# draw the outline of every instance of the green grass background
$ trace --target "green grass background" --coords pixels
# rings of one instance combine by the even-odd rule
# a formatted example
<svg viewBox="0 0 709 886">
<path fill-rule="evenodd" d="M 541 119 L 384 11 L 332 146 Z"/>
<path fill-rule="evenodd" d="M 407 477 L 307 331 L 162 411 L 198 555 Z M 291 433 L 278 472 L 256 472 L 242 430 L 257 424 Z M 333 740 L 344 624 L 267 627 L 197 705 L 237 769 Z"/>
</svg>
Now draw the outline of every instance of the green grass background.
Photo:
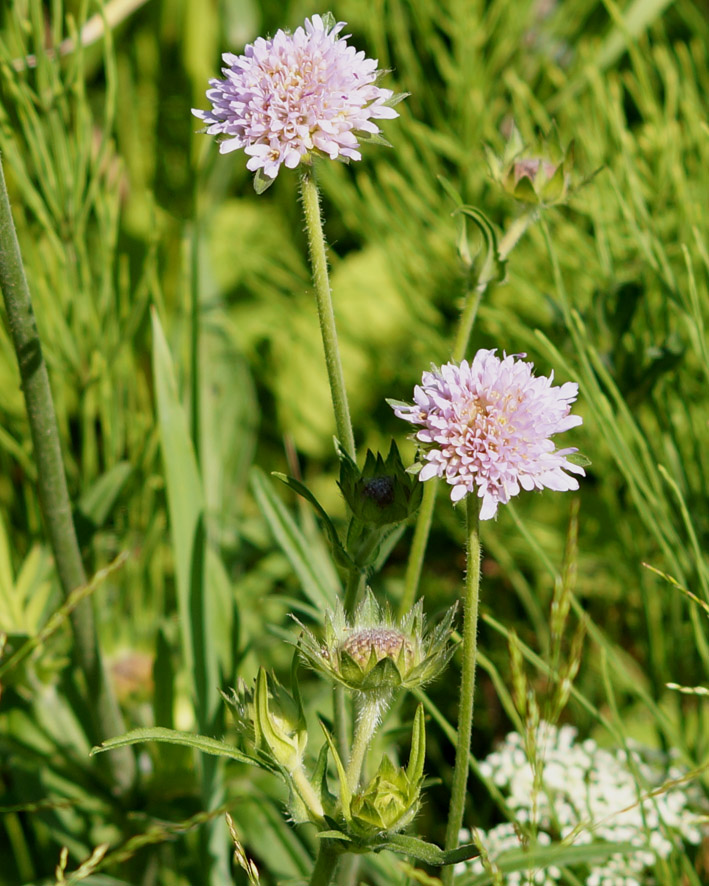
<svg viewBox="0 0 709 886">
<path fill-rule="evenodd" d="M 409 463 L 415 451 L 384 398 L 407 399 L 424 368 L 448 359 L 467 279 L 457 248 L 459 225 L 441 175 L 504 232 L 522 211 L 488 176 L 483 145 L 501 151 L 513 120 L 527 142 L 556 123 L 563 142 L 575 141 L 577 178 L 601 170 L 563 206 L 545 211 L 510 255 L 507 281 L 485 292 L 470 346 L 527 354 L 540 371 L 579 382 L 583 427 L 568 435 L 592 461 L 578 495 L 524 495 L 483 526 L 482 667 L 476 705 L 474 752 L 483 757 L 514 722 L 508 632 L 518 634 L 530 684 L 543 700 L 551 685 L 544 663 L 567 661 L 580 611 L 589 615 L 575 693 L 561 718 L 608 745 L 633 737 L 678 752 L 689 769 L 703 767 L 708 753 L 706 700 L 665 688 L 668 682 L 701 687 L 708 673 L 707 614 L 676 585 L 709 602 L 707 471 L 709 354 L 706 331 L 709 266 L 709 19 L 701 3 L 662 0 L 530 2 L 526 0 L 342 0 L 331 9 L 355 42 L 388 71 L 383 85 L 411 94 L 385 132 L 394 148 L 366 147 L 361 164 L 321 164 L 320 177 L 343 362 L 358 447 L 386 448 L 394 435 Z M 101 39 L 56 61 L 46 55 L 100 7 L 88 2 L 8 0 L 0 10 L 0 147 L 56 403 L 69 483 L 87 567 L 92 573 L 126 550 L 129 559 L 94 592 L 101 636 L 129 726 L 157 725 L 230 732 L 216 689 L 253 676 L 259 663 L 286 674 L 294 631 L 288 612 L 316 622 L 340 581 L 313 513 L 267 477 L 274 470 L 300 473 L 335 519 L 345 517 L 336 479 L 332 419 L 294 175 L 283 172 L 266 196 L 254 195 L 242 155 L 221 156 L 189 109 L 206 106 L 206 80 L 219 73 L 221 53 L 321 10 L 294 0 L 149 0 L 108 28 Z M 286 825 L 276 781 L 235 768 L 210 770 L 186 750 L 147 746 L 140 754 L 143 776 L 133 797 L 115 799 L 89 754 L 66 626 L 4 676 L 0 715 L 0 884 L 52 882 L 61 847 L 69 847 L 69 872 L 103 842 L 111 846 L 103 869 L 85 882 L 152 884 L 229 882 L 227 833 L 199 816 L 226 803 L 266 883 L 308 877 L 313 835 Z M 37 634 L 61 601 L 38 510 L 32 452 L 15 360 L 5 326 L 0 325 L 0 623 L 13 648 Z M 432 617 L 456 598 L 463 578 L 463 519 L 440 494 L 421 589 Z M 433 782 L 416 827 L 425 838 L 441 842 L 453 750 L 440 725 L 431 720 L 427 770 Z M 402 591 L 410 528 L 373 584 L 378 595 L 395 603 Z M 199 632 L 188 618 L 195 583 L 187 555 L 197 529 L 204 533 L 198 590 L 207 616 Z M 483 783 L 472 778 L 468 820 L 484 828 L 500 816 Z M 574 597 L 565 642 L 552 638 L 548 613 L 555 588 Z M 362 876 L 374 883 L 405 882 L 405 873 L 385 854 L 368 861 Z M 690 856 L 674 859 L 664 882 L 701 883 L 707 864 Z M 405 743 L 414 703 L 399 705 L 382 740 Z M 452 676 L 429 689 L 445 720 L 456 722 Z M 329 693 L 306 673 L 308 707 L 329 717 Z"/>
</svg>

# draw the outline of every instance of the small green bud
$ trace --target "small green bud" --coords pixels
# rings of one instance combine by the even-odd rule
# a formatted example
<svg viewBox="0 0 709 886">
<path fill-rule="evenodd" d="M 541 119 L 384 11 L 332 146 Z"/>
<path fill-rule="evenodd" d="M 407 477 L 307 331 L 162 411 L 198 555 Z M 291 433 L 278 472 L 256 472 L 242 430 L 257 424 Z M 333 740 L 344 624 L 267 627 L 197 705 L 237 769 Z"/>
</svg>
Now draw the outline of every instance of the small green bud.
<svg viewBox="0 0 709 886">
<path fill-rule="evenodd" d="M 403 465 L 396 443 L 392 441 L 390 449 L 385 460 L 380 453 L 367 452 L 364 466 L 361 471 L 347 453 L 340 449 L 340 476 L 338 484 L 355 518 L 365 525 L 379 527 L 402 522 L 415 513 L 420 505 L 422 493 L 421 484 L 407 472 Z"/>
<path fill-rule="evenodd" d="M 289 695 L 273 676 L 269 680 L 264 669 L 260 667 L 253 690 L 248 689 L 241 679 L 230 697 L 224 696 L 235 709 L 235 723 L 245 740 L 264 762 L 290 773 L 302 767 L 307 740 L 307 729 L 303 711 L 298 701 Z"/>
<path fill-rule="evenodd" d="M 376 774 L 362 790 L 349 796 L 341 808 L 345 831 L 354 841 L 359 851 L 363 851 L 371 841 L 378 842 L 408 826 L 416 815 L 419 807 L 425 755 L 425 727 L 423 706 L 419 704 L 414 721 L 409 762 L 406 769 L 396 767 L 387 756 L 383 757 Z"/>
<path fill-rule="evenodd" d="M 381 836 L 385 832 L 392 833 L 402 830 L 412 821 L 418 811 L 420 790 L 420 784 L 416 785 L 410 784 L 405 769 L 395 767 L 388 757 L 384 756 L 376 774 L 363 791 L 354 795 L 351 800 L 349 825 L 353 833 L 359 837 Z"/>
<path fill-rule="evenodd" d="M 449 661 L 453 651 L 450 636 L 455 607 L 449 610 L 441 623 L 431 631 L 425 629 L 422 599 L 399 623 L 394 619 L 389 609 L 380 607 L 369 588 L 351 620 L 347 618 L 340 602 L 325 617 L 324 638 L 321 643 L 305 628 L 299 642 L 299 649 L 304 659 L 315 669 L 337 682 L 356 692 L 386 695 L 399 688 L 414 688 L 430 681 L 440 673 Z"/>
<path fill-rule="evenodd" d="M 524 144 L 517 128 L 513 128 L 502 155 L 497 155 L 488 147 L 486 151 L 490 174 L 501 185 L 505 191 L 519 201 L 544 207 L 565 202 L 570 190 L 574 158 L 574 142 L 565 147 L 561 145 L 558 132 L 554 127 L 547 136 L 537 140 L 535 144 L 529 147 Z"/>
</svg>

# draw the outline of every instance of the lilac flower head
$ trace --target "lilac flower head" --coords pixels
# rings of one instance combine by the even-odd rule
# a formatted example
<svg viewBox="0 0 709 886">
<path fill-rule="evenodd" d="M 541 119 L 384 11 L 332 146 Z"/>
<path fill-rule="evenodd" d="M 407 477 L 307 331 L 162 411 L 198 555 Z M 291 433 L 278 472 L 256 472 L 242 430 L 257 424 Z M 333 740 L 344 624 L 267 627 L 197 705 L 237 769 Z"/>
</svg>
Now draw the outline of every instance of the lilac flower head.
<svg viewBox="0 0 709 886">
<path fill-rule="evenodd" d="M 213 79 L 207 92 L 212 108 L 206 111 L 193 109 L 192 113 L 208 123 L 207 134 L 227 136 L 220 144 L 220 152 L 225 153 L 242 148 L 249 157 L 247 168 L 273 181 L 282 164 L 292 169 L 315 153 L 326 155 L 332 159 L 361 160 L 357 133 L 376 136 L 381 130 L 372 120 L 399 116 L 387 103 L 394 97 L 392 91 L 377 86 L 377 62 L 356 51 L 340 34 L 345 22 L 331 23 L 331 16 L 314 15 L 291 34 L 279 29 L 271 40 L 260 38 L 245 47 L 243 55 L 223 54 L 225 80 Z"/>
<path fill-rule="evenodd" d="M 482 500 L 480 518 L 484 520 L 494 517 L 499 503 L 506 503 L 521 490 L 550 488 L 559 491 L 578 489 L 578 481 L 564 471 L 585 475 L 584 469 L 564 457 L 578 450 L 571 448 L 556 450 L 550 437 L 583 423 L 581 417 L 570 414 L 571 405 L 577 397 L 578 385 L 574 383 L 552 386 L 553 377 L 535 377 L 532 373 L 533 365 L 511 356 L 497 357 L 494 350 L 479 350 L 471 362 L 450 363 L 423 374 L 422 384 L 414 390 L 414 404 L 392 403 L 396 416 L 422 427 L 416 434 L 416 439 L 425 445 L 425 463 L 418 477 L 423 481 L 439 475 L 452 486 L 451 498 L 454 502 L 475 491 Z"/>
</svg>

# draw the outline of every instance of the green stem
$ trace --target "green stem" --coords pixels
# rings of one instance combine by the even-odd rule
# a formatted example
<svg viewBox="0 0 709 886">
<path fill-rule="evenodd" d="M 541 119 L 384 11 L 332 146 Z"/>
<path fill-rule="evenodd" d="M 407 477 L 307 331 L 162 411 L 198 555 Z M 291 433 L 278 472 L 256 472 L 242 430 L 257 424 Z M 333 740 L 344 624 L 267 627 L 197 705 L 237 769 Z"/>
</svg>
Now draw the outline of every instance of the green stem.
<svg viewBox="0 0 709 886">
<path fill-rule="evenodd" d="M 445 849 L 457 848 L 458 835 L 462 825 L 468 781 L 470 747 L 472 730 L 477 650 L 477 634 L 479 587 L 480 582 L 479 499 L 469 494 L 466 498 L 467 544 L 467 565 L 464 597 L 463 660 L 458 719 L 456 753 L 453 782 L 445 842 Z M 443 883 L 448 886 L 453 882 L 454 871 L 451 865 L 443 871 Z"/>
<path fill-rule="evenodd" d="M 359 706 L 354 738 L 347 770 L 347 778 L 349 787 L 352 792 L 356 791 L 359 785 L 363 766 L 367 751 L 380 720 L 381 713 L 386 707 L 391 694 L 386 690 L 383 694 L 371 693 L 365 696 Z"/>
<path fill-rule="evenodd" d="M 58 430 L 47 370 L 44 360 L 12 215 L 2 165 L 0 161 L 0 280 L 12 342 L 17 357 L 37 469 L 39 500 L 64 599 L 87 581 L 75 531 L 63 464 Z M 91 602 L 87 598 L 77 606 L 70 615 L 76 660 L 85 677 L 88 700 L 94 719 L 92 740 L 96 743 L 125 731 L 119 707 L 103 666 L 99 650 Z M 135 766 L 133 754 L 126 748 L 107 764 L 113 782 L 122 789 L 128 788 L 134 780 Z"/>
<path fill-rule="evenodd" d="M 320 845 L 315 865 L 309 882 L 310 886 L 327 886 L 331 883 L 338 859 L 338 855 L 332 848 L 328 840 L 324 839 L 320 841 Z"/>
<path fill-rule="evenodd" d="M 399 617 L 405 616 L 413 607 L 420 580 L 426 549 L 431 527 L 439 483 L 435 478 L 425 482 L 421 505 L 417 517 L 405 575 L 404 590 L 399 609 Z"/>
<path fill-rule="evenodd" d="M 469 292 L 466 298 L 463 310 L 461 314 L 452 352 L 452 360 L 458 363 L 464 359 L 481 300 L 487 286 L 483 286 Z"/>
<path fill-rule="evenodd" d="M 322 818 L 324 813 L 322 805 L 318 796 L 306 775 L 304 770 L 301 766 L 289 773 L 294 785 L 300 797 L 308 809 L 317 817 Z"/>
<path fill-rule="evenodd" d="M 337 338 L 337 334 L 328 273 L 326 247 L 321 216 L 319 194 L 312 167 L 306 166 L 300 178 L 301 193 L 309 247 L 318 312 L 338 438 L 345 451 L 356 461 L 356 453 L 347 397 Z"/>
<path fill-rule="evenodd" d="M 356 566 L 352 566 L 349 571 L 343 604 L 345 613 L 349 616 L 353 614 L 362 588 L 365 581 L 365 574 Z"/>
<path fill-rule="evenodd" d="M 504 261 L 530 225 L 540 218 L 540 213 L 539 209 L 535 207 L 514 220 L 499 242 L 498 247 L 498 255 L 500 260 Z"/>
<path fill-rule="evenodd" d="M 349 732 L 350 718 L 345 689 L 342 685 L 338 685 L 333 688 L 333 711 L 334 733 L 338 751 L 342 759 L 346 757 L 349 745 Z"/>
</svg>

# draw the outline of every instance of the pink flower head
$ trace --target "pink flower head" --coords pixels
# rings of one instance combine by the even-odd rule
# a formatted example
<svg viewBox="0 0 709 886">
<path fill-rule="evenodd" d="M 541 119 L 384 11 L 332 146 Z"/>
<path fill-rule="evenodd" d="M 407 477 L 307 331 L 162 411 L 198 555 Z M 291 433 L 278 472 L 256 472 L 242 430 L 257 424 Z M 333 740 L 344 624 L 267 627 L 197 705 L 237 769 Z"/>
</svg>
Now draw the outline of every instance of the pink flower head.
<svg viewBox="0 0 709 886">
<path fill-rule="evenodd" d="M 392 403 L 396 416 L 422 427 L 415 437 L 425 446 L 425 463 L 418 477 L 423 481 L 439 475 L 452 486 L 451 498 L 454 502 L 475 491 L 482 500 L 480 519 L 494 518 L 499 503 L 506 503 L 521 490 L 550 488 L 559 491 L 578 490 L 578 481 L 564 471 L 585 475 L 584 469 L 564 457 L 578 450 L 571 448 L 556 450 L 551 436 L 582 424 L 582 417 L 570 414 L 571 405 L 577 397 L 578 385 L 574 383 L 552 386 L 553 377 L 535 377 L 532 373 L 533 365 L 511 356 L 497 357 L 494 350 L 479 350 L 471 362 L 450 363 L 423 374 L 422 384 L 414 389 L 414 405 Z"/>
<path fill-rule="evenodd" d="M 332 159 L 361 160 L 357 132 L 375 136 L 381 131 L 372 119 L 395 118 L 399 113 L 387 104 L 393 97 L 392 91 L 376 86 L 378 63 L 352 48 L 340 34 L 345 22 L 332 24 L 330 18 L 314 15 L 292 34 L 279 29 L 271 40 L 260 38 L 246 46 L 243 55 L 223 54 L 225 80 L 213 79 L 206 94 L 213 107 L 206 111 L 193 109 L 192 113 L 208 123 L 207 134 L 227 136 L 220 144 L 220 152 L 225 153 L 242 148 L 249 157 L 247 168 L 274 180 L 282 164 L 292 169 L 313 153 L 327 155 Z"/>
</svg>

